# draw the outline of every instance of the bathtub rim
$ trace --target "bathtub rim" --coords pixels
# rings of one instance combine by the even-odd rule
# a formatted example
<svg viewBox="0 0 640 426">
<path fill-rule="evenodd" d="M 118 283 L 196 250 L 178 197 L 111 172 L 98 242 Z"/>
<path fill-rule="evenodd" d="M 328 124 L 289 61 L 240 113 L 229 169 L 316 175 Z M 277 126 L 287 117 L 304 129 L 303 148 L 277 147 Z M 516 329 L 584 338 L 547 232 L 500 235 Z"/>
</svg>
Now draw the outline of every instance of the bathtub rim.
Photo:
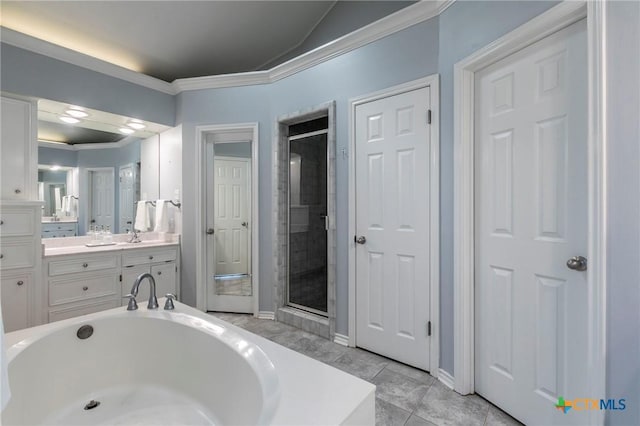
<svg viewBox="0 0 640 426">
<path fill-rule="evenodd" d="M 174 301 L 175 307 L 174 311 L 156 310 L 148 310 L 144 307 L 134 311 L 126 311 L 126 307 L 120 307 L 24 329 L 5 334 L 5 351 L 8 365 L 25 350 L 35 343 L 51 334 L 58 332 L 64 329 L 74 329 L 97 320 L 107 320 L 111 318 L 125 318 L 129 316 L 141 319 L 149 319 L 174 322 L 187 327 L 195 329 L 217 339 L 245 360 L 256 376 L 261 387 L 263 398 L 263 405 L 257 424 L 269 424 L 275 415 L 277 411 L 281 396 L 280 381 L 275 366 L 267 354 L 257 343 L 252 341 L 228 326 L 222 321 L 212 316 L 208 316 L 180 302 Z M 164 298 L 158 299 L 161 303 Z"/>
</svg>

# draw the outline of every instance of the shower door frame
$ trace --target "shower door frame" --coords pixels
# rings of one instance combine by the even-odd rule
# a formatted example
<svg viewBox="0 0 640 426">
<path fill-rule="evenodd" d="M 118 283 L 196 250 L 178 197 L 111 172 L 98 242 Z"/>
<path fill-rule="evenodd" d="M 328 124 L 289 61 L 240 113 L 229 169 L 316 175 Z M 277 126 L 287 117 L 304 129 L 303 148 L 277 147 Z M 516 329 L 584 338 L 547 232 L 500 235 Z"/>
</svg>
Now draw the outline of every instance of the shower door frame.
<svg viewBox="0 0 640 426">
<path fill-rule="evenodd" d="M 337 337 L 335 332 L 336 322 L 336 264 L 337 240 L 336 217 L 336 159 L 337 155 L 336 140 L 335 100 L 326 103 L 281 116 L 276 119 L 274 126 L 272 159 L 274 159 L 273 188 L 273 251 L 274 255 L 273 296 L 274 316 L 276 320 L 333 340 Z M 327 215 L 329 223 L 327 234 L 327 316 L 317 314 L 288 305 L 288 264 L 289 236 L 288 232 L 289 198 L 289 160 L 287 131 L 289 126 L 315 119 L 328 116 L 327 151 L 328 158 L 327 169 Z"/>
</svg>

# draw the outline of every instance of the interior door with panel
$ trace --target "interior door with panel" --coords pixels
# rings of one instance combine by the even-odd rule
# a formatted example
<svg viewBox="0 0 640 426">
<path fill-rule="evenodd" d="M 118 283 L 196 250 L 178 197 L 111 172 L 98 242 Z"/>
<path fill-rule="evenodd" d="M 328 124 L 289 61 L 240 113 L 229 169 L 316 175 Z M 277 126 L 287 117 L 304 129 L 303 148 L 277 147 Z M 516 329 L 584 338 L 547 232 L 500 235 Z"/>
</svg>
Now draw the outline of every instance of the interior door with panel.
<svg viewBox="0 0 640 426">
<path fill-rule="evenodd" d="M 418 89 L 357 105 L 355 116 L 356 166 L 356 304 L 356 345 L 422 369 L 429 369 L 429 344 L 428 335 L 429 307 L 429 234 L 429 168 L 430 135 L 427 119 L 430 101 L 430 87 Z"/>
<path fill-rule="evenodd" d="M 114 172 L 112 167 L 107 170 L 99 169 L 89 170 L 90 184 L 90 212 L 91 224 L 100 227 L 111 227 L 112 231 L 114 226 Z"/>
<path fill-rule="evenodd" d="M 216 311 L 253 313 L 253 281 L 251 267 L 252 197 L 251 175 L 252 165 L 252 134 L 248 134 L 246 139 L 236 135 L 232 141 L 219 141 L 212 139 L 206 144 L 207 166 L 206 235 L 207 253 L 207 310 Z"/>
<path fill-rule="evenodd" d="M 476 73 L 475 90 L 475 209 L 475 391 L 526 424 L 586 424 L 584 411 L 574 410 L 567 414 L 555 408 L 559 398 L 603 397 L 599 395 L 583 395 L 587 385 L 587 310 L 586 259 L 573 257 L 587 254 L 587 66 L 586 23 L 581 21 Z"/>
<path fill-rule="evenodd" d="M 119 224 L 118 233 L 126 233 L 132 230 L 133 226 L 135 194 L 135 185 L 134 168 L 133 163 L 119 168 Z"/>
</svg>

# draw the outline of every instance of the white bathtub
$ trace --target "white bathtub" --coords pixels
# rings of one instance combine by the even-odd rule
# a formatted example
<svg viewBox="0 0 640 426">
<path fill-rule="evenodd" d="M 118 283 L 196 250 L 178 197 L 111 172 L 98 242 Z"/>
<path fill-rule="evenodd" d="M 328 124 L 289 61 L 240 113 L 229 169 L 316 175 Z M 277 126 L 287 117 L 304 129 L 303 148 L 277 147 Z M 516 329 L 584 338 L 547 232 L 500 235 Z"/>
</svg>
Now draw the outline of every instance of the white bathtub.
<svg viewBox="0 0 640 426">
<path fill-rule="evenodd" d="M 162 300 L 160 310 L 148 312 L 143 304 L 137 312 L 127 312 L 124 307 L 7 334 L 10 385 L 12 398 L 2 414 L 2 425 L 33 425 L 37 424 L 66 425 L 132 424 L 186 425 L 191 424 L 247 425 L 287 424 L 374 424 L 374 386 L 177 302 L 174 312 L 162 311 Z M 85 339 L 78 339 L 77 330 L 84 325 L 92 325 L 94 334 Z M 95 400 L 101 404 L 87 411 L 84 406 Z"/>
</svg>

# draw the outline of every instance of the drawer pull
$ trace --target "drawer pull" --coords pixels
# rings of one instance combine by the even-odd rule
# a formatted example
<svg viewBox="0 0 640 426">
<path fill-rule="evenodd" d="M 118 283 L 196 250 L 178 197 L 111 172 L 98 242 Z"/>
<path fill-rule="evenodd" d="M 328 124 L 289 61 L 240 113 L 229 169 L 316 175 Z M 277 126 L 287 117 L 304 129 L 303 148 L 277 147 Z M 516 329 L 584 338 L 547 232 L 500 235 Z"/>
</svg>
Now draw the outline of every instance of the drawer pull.
<svg viewBox="0 0 640 426">
<path fill-rule="evenodd" d="M 83 266 L 85 268 L 89 267 L 88 266 L 88 263 L 83 263 L 82 267 Z"/>
<path fill-rule="evenodd" d="M 21 190 L 19 189 L 15 189 L 15 194 L 20 194 L 21 192 Z"/>
<path fill-rule="evenodd" d="M 157 274 L 160 275 L 163 273 L 160 271 L 159 270 Z"/>
<path fill-rule="evenodd" d="M 152 260 L 153 260 L 153 256 L 149 256 L 149 259 Z"/>
<path fill-rule="evenodd" d="M 16 283 L 18 284 L 16 285 L 21 286 L 25 283 L 21 280 Z"/>
<path fill-rule="evenodd" d="M 83 288 L 83 291 L 87 291 L 88 290 L 88 286 L 83 286 L 82 290 Z"/>
<path fill-rule="evenodd" d="M 2 220 L 0 220 L 0 225 L 3 225 L 4 223 L 4 221 Z"/>
<path fill-rule="evenodd" d="M 0 259 L 3 259 L 4 257 L 4 255 L 2 254 L 0 254 Z"/>
</svg>

